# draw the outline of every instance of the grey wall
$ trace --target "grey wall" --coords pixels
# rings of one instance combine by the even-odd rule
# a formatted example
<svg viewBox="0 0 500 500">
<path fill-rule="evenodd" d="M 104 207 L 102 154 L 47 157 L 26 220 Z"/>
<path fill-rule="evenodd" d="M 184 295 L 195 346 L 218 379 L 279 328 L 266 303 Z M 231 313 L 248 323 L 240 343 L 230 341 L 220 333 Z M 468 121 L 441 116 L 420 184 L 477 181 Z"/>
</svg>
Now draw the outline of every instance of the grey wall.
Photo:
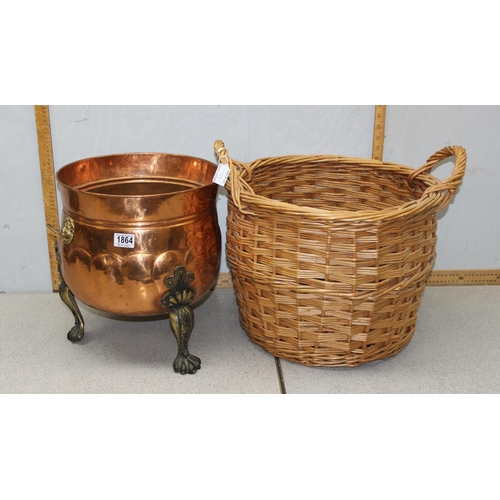
<svg viewBox="0 0 500 500">
<path fill-rule="evenodd" d="M 213 145 L 216 139 L 223 140 L 232 157 L 246 162 L 260 157 L 294 154 L 334 154 L 367 158 L 371 156 L 374 106 L 170 106 L 50 106 L 55 170 L 74 160 L 91 156 L 136 151 L 157 151 L 192 155 L 214 160 Z M 436 269 L 500 268 L 500 226 L 495 217 L 500 213 L 498 160 L 500 156 L 500 145 L 496 139 L 500 133 L 500 106 L 388 106 L 384 159 L 418 168 L 432 154 L 446 145 L 459 144 L 468 150 L 468 166 L 464 182 L 451 205 L 439 215 Z M 0 106 L 0 293 L 50 292 L 51 285 L 33 106 Z M 220 188 L 218 207 L 220 223 L 224 235 L 227 200 L 224 189 Z M 435 175 L 444 179 L 451 171 L 451 162 L 435 170 Z M 223 258 L 221 272 L 228 272 L 227 264 Z"/>
<path fill-rule="evenodd" d="M 0 106 L 0 292 L 40 292 L 52 290 L 45 222 L 36 131 L 33 106 Z"/>
<path fill-rule="evenodd" d="M 466 149 L 468 157 L 467 167 L 463 182 L 451 204 L 438 215 L 438 231 L 437 258 L 434 269 L 500 269 L 500 175 L 500 106 L 390 106 L 387 111 L 386 135 L 384 159 L 416 167 L 421 164 L 435 151 L 447 145 L 461 145 Z M 451 162 L 433 170 L 433 174 L 442 179 L 451 174 Z"/>
</svg>

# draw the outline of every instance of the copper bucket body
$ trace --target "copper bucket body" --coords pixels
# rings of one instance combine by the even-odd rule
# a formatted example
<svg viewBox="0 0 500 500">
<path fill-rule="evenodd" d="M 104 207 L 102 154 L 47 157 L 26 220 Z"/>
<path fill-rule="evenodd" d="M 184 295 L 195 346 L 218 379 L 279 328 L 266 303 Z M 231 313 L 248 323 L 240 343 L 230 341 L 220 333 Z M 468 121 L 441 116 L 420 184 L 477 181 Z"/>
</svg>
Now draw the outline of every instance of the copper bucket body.
<svg viewBox="0 0 500 500">
<path fill-rule="evenodd" d="M 217 166 L 205 160 L 180 155 L 141 153 L 97 157 L 78 161 L 65 166 L 57 172 L 57 176 L 62 202 L 64 220 L 70 217 L 74 223 L 74 235 L 71 243 L 65 243 L 61 234 L 59 239 L 60 267 L 63 278 L 74 295 L 85 304 L 110 313 L 135 316 L 165 314 L 165 308 L 161 306 L 160 299 L 166 291 L 164 281 L 179 264 L 195 274 L 192 286 L 197 290 L 192 305 L 200 300 L 214 285 L 219 269 L 221 250 L 221 240 L 216 209 L 217 186 L 211 182 Z"/>
<path fill-rule="evenodd" d="M 168 314 L 168 300 L 180 301 L 166 296 L 167 290 L 180 280 L 185 288 L 178 290 L 188 304 L 195 305 L 214 287 L 218 276 L 221 254 L 221 235 L 216 211 L 217 187 L 212 181 L 216 168 L 215 164 L 203 159 L 187 156 L 162 153 L 128 153 L 90 158 L 71 163 L 61 168 L 56 175 L 61 196 L 63 227 L 58 232 L 58 254 L 60 271 L 66 292 L 60 294 L 69 307 L 75 297 L 85 304 L 102 311 L 124 316 L 147 316 Z M 79 340 L 83 334 L 83 320 L 79 338 L 67 334 L 71 341 Z"/>
</svg>

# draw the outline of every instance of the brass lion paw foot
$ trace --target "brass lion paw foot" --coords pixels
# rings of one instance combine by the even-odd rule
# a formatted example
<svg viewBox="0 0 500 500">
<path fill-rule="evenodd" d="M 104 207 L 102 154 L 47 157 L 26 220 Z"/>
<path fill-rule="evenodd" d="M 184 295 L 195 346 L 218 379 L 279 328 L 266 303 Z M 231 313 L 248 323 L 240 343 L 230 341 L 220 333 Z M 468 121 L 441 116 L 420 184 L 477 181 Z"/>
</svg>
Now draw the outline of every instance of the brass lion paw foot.
<svg viewBox="0 0 500 500">
<path fill-rule="evenodd" d="M 67 336 L 68 340 L 69 340 L 74 343 L 77 342 L 81 341 L 84 335 L 84 330 L 83 326 L 77 325 L 76 325 L 68 332 Z"/>
<path fill-rule="evenodd" d="M 75 319 L 75 324 L 68 333 L 67 338 L 72 342 L 77 342 L 83 339 L 84 333 L 84 321 L 74 296 L 64 281 L 62 281 L 59 288 L 59 294 L 62 300 L 67 306 L 71 311 Z"/>
<path fill-rule="evenodd" d="M 201 367 L 201 360 L 197 357 L 188 353 L 186 354 L 179 354 L 174 361 L 173 365 L 175 373 L 186 374 L 195 374 Z"/>
<path fill-rule="evenodd" d="M 67 334 L 67 338 L 72 342 L 77 342 L 83 339 L 84 333 L 84 321 L 74 295 L 69 288 L 65 281 L 61 278 L 61 280 L 58 291 L 61 299 L 71 311 L 75 320 L 75 324 Z M 59 273 L 61 277 L 60 261 L 60 256 L 57 245 L 56 243 L 55 249 Z M 71 218 L 68 218 L 72 222 Z"/>
<path fill-rule="evenodd" d="M 179 266 L 175 268 L 173 275 L 166 278 L 164 282 L 169 291 L 161 298 L 161 303 L 169 312 L 169 320 L 171 328 L 176 338 L 178 346 L 178 354 L 173 364 L 175 373 L 187 374 L 194 374 L 201 366 L 201 362 L 199 358 L 190 354 L 188 350 L 188 343 L 194 324 L 194 315 L 190 303 L 193 299 L 196 293 L 195 289 L 190 285 L 194 279 L 194 273 L 188 272 L 184 266 Z"/>
</svg>

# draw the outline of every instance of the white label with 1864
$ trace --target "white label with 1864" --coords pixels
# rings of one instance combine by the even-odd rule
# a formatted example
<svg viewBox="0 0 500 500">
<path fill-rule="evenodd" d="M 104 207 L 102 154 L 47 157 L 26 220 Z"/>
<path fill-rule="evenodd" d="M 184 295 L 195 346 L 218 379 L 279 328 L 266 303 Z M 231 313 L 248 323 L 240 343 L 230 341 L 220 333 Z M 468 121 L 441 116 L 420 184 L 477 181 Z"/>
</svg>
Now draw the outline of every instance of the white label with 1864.
<svg viewBox="0 0 500 500">
<path fill-rule="evenodd" d="M 135 235 L 131 234 L 118 233 L 114 233 L 114 246 L 116 247 L 127 248 L 134 248 L 135 240 Z"/>
</svg>

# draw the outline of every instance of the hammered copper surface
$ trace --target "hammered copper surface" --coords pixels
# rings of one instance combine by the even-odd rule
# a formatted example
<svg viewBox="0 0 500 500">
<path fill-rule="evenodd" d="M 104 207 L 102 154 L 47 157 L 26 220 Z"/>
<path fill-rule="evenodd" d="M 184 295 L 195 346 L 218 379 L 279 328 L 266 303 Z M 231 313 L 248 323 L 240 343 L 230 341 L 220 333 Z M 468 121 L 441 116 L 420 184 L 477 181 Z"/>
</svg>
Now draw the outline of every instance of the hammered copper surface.
<svg viewBox="0 0 500 500">
<path fill-rule="evenodd" d="M 214 285 L 219 269 L 221 250 L 221 239 L 216 210 L 217 185 L 211 182 L 217 165 L 202 159 L 186 156 L 161 153 L 130 153 L 119 155 L 111 155 L 80 160 L 63 167 L 57 174 L 63 209 L 62 218 L 71 217 L 74 222 L 74 238 L 68 245 L 59 236 L 60 266 L 62 276 L 73 294 L 84 303 L 100 310 L 122 315 L 145 315 L 166 314 L 159 301 L 166 291 L 164 281 L 180 264 L 196 276 L 192 286 L 197 290 L 192 305 L 200 300 Z M 122 248 L 114 245 L 115 232 L 134 236 L 134 248 Z"/>
</svg>

